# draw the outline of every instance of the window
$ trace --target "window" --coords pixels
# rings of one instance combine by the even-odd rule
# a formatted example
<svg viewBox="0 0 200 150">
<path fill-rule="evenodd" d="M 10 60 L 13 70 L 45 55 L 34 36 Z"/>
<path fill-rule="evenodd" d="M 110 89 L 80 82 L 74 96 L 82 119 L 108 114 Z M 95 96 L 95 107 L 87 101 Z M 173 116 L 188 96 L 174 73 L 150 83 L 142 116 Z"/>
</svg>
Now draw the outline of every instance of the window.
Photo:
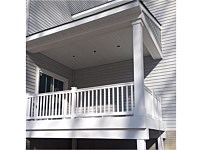
<svg viewBox="0 0 200 150">
<path fill-rule="evenodd" d="M 39 93 L 43 93 L 50 92 L 60 91 L 64 90 L 64 85 L 65 87 L 67 86 L 63 84 L 66 84 L 66 81 L 58 79 L 58 78 L 48 74 L 41 71 L 39 71 Z"/>
</svg>

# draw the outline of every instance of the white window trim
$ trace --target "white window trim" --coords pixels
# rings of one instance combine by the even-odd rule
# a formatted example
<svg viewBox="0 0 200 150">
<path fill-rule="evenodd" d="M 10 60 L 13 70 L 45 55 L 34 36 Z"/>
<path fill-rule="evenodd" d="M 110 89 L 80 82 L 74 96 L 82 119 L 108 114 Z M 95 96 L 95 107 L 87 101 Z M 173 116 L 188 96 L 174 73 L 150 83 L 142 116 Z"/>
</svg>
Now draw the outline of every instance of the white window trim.
<svg viewBox="0 0 200 150">
<path fill-rule="evenodd" d="M 44 73 L 50 76 L 63 82 L 64 83 L 63 88 L 63 90 L 68 90 L 68 79 L 52 72 L 43 68 L 39 68 L 37 65 L 36 70 L 36 83 L 35 94 L 39 94 L 39 84 L 40 72 Z"/>
</svg>

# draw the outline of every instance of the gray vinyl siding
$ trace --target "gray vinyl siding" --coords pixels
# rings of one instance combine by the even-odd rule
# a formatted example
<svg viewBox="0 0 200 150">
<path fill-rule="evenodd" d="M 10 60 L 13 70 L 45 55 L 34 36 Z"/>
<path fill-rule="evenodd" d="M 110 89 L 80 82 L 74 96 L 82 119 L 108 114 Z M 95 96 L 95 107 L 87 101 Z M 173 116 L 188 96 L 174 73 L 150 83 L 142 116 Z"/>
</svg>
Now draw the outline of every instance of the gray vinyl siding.
<svg viewBox="0 0 200 150">
<path fill-rule="evenodd" d="M 89 0 L 75 1 L 71 1 L 71 0 L 67 3 L 69 4 L 70 11 L 72 15 L 76 14 L 89 9 L 93 8 L 106 3 L 109 1 L 107 0 Z"/>
<path fill-rule="evenodd" d="M 158 20 L 162 25 L 162 31 L 161 29 L 162 37 L 162 44 L 163 60 L 162 60 L 158 62 L 155 61 L 150 58 L 145 59 L 145 73 L 150 72 L 146 77 L 145 79 L 145 83 L 149 88 L 154 89 L 154 90 L 157 95 L 162 97 L 162 106 L 163 120 L 166 126 L 167 131 L 168 130 L 175 130 L 176 128 L 176 1 L 174 0 L 161 0 L 157 1 L 153 0 L 148 1 L 146 0 L 144 3 L 148 8 L 151 12 Z"/>
<path fill-rule="evenodd" d="M 32 94 L 30 93 L 35 93 L 35 89 L 36 77 L 36 66 L 33 61 L 32 61 L 28 55 L 26 55 L 26 93 Z"/>
<path fill-rule="evenodd" d="M 78 13 L 95 7 L 104 4 L 108 2 L 108 0 L 87 0 L 81 1 L 63 0 L 28 0 L 26 1 L 30 3 L 29 4 L 28 19 L 28 27 L 27 36 L 31 35 L 38 32 L 64 24 L 72 21 L 72 17 L 71 16 Z"/>
<path fill-rule="evenodd" d="M 31 91 L 31 93 L 35 93 L 36 75 L 36 66 L 39 66 L 37 67 L 42 68 L 54 73 L 68 79 L 68 84 L 69 84 L 68 88 L 70 88 L 72 85 L 72 70 L 69 68 L 47 57 L 40 53 L 28 53 L 27 51 L 27 58 L 28 58 L 26 63 L 28 64 L 26 68 L 27 68 L 26 76 L 27 78 L 27 91 Z"/>
<path fill-rule="evenodd" d="M 74 86 L 76 86 L 79 88 L 95 86 L 102 85 L 112 84 L 117 83 L 128 82 L 133 81 L 133 65 L 132 61 L 134 60 L 128 60 L 126 61 L 125 61 L 109 64 L 93 67 L 83 69 L 75 70 L 74 73 Z"/>
<path fill-rule="evenodd" d="M 35 0 L 30 0 L 29 8 L 28 27 L 28 35 L 30 35 L 46 29 L 53 27 L 72 21 L 71 14 L 68 5 L 68 1 L 63 0 L 57 1 L 46 1 L 39 0 L 41 1 Z"/>
</svg>

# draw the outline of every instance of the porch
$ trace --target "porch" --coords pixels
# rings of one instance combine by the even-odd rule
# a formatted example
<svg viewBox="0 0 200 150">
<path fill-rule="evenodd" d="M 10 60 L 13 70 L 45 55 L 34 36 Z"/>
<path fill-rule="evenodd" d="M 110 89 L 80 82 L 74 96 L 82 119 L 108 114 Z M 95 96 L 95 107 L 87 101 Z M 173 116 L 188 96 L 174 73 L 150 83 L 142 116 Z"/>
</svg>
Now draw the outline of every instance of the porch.
<svg viewBox="0 0 200 150">
<path fill-rule="evenodd" d="M 162 57 L 160 34 L 160 24 L 146 9 L 139 1 L 134 1 L 108 10 L 100 11 L 93 15 L 85 16 L 60 27 L 48 30 L 40 34 L 33 35 L 27 38 L 27 51 L 33 55 L 39 53 L 63 65 L 68 67 L 72 70 L 70 90 L 63 91 L 29 95 L 27 98 L 27 127 L 26 133 L 27 138 L 68 138 L 113 139 L 137 139 L 139 147 L 145 147 L 145 140 L 152 138 L 159 138 L 164 131 L 164 126 L 162 122 L 161 98 L 157 97 L 154 93 L 144 85 L 144 63 L 143 58 L 149 56 L 155 59 L 161 59 Z M 131 70 L 131 82 L 120 83 L 120 81 L 117 77 L 113 82 L 118 84 L 101 84 L 102 82 L 97 83 L 96 74 L 92 74 L 93 81 L 90 81 L 82 79 L 78 80 L 76 76 L 81 76 L 80 72 L 83 70 L 87 72 L 87 68 L 94 70 L 95 67 L 124 61 L 131 60 L 132 65 Z M 88 83 L 95 85 L 93 87 L 87 86 Z"/>
<path fill-rule="evenodd" d="M 125 83 L 109 85 L 78 89 L 74 87 L 70 90 L 55 92 L 33 95 L 27 97 L 27 137 L 30 138 L 99 138 L 107 139 L 105 138 L 122 139 L 136 139 L 140 138 L 144 139 L 148 139 L 152 137 L 157 137 L 164 132 L 164 126 L 162 123 L 161 99 L 145 86 L 144 95 L 145 107 L 144 105 L 145 110 L 142 115 L 138 115 L 134 98 L 134 85 L 133 81 L 128 83 Z"/>
</svg>

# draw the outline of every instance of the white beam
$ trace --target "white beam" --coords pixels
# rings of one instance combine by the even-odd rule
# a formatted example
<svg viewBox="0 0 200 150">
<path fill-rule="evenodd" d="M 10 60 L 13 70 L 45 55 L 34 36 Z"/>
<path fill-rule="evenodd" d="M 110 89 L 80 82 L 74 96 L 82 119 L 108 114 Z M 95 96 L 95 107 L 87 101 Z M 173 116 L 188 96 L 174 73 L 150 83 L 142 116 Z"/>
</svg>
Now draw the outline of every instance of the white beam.
<svg viewBox="0 0 200 150">
<path fill-rule="evenodd" d="M 140 116 L 145 114 L 144 88 L 144 71 L 143 54 L 143 31 L 142 27 L 143 25 L 141 20 L 137 20 L 133 22 L 132 21 L 133 35 L 133 52 L 134 78 L 134 94 L 135 106 L 134 115 L 138 115 Z"/>
<path fill-rule="evenodd" d="M 112 1 L 108 3 L 106 3 L 102 5 L 95 7 L 79 13 L 72 16 L 72 19 L 75 20 L 80 19 L 84 17 L 90 16 L 94 14 L 96 14 L 100 12 L 102 12 L 109 9 L 122 5 L 131 1 L 133 0 L 125 0 L 127 1 L 121 0 L 114 0 L 116 1 Z"/>
<path fill-rule="evenodd" d="M 137 140 L 137 150 L 146 150 L 146 141 L 144 140 Z"/>
</svg>

